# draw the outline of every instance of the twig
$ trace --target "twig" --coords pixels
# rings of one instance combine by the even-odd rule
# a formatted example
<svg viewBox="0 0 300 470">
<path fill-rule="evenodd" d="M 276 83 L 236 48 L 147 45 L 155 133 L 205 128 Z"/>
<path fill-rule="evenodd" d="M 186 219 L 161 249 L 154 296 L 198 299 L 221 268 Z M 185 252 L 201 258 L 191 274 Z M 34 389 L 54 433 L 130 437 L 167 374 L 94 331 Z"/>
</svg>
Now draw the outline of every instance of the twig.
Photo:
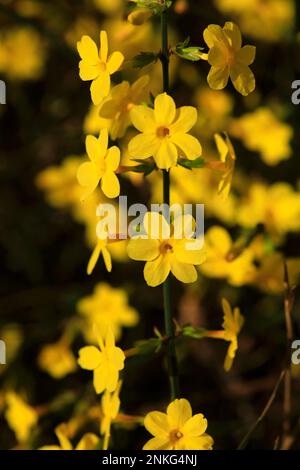
<svg viewBox="0 0 300 470">
<path fill-rule="evenodd" d="M 237 449 L 238 450 L 243 450 L 246 446 L 250 438 L 255 431 L 258 426 L 262 421 L 268 412 L 277 395 L 280 385 L 286 373 L 286 370 L 283 370 L 280 375 L 278 380 L 276 383 L 272 393 L 268 401 L 261 414 L 242 440 Z"/>
<path fill-rule="evenodd" d="M 285 261 L 284 263 L 284 286 L 285 290 L 284 301 L 284 308 L 286 331 L 286 362 L 285 369 L 286 371 L 284 383 L 283 410 L 283 430 L 280 449 L 283 450 L 289 450 L 291 443 L 291 429 L 292 391 L 291 362 L 291 348 L 294 334 L 293 329 L 292 312 L 294 300 L 294 289 L 290 285 L 288 269 Z"/>
</svg>

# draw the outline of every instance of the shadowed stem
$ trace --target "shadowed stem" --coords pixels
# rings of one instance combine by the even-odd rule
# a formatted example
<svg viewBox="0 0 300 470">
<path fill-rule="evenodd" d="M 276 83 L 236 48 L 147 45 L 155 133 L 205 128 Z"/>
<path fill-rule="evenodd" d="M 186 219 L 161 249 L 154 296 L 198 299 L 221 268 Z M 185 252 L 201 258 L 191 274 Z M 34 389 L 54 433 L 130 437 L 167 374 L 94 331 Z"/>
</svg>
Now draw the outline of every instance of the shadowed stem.
<svg viewBox="0 0 300 470">
<path fill-rule="evenodd" d="M 164 315 L 166 335 L 170 338 L 167 345 L 168 377 L 169 375 L 171 401 L 179 397 L 179 391 L 178 368 L 175 345 L 175 335 L 174 326 L 172 318 L 172 312 L 173 310 L 171 298 L 171 278 L 170 274 L 163 285 L 164 309 Z M 169 92 L 169 58 L 168 37 L 167 16 L 167 12 L 165 9 L 161 14 L 161 27 L 162 45 L 161 58 L 163 77 L 163 86 L 164 92 Z M 163 202 L 169 206 L 170 202 L 170 175 L 167 170 L 163 170 Z"/>
</svg>

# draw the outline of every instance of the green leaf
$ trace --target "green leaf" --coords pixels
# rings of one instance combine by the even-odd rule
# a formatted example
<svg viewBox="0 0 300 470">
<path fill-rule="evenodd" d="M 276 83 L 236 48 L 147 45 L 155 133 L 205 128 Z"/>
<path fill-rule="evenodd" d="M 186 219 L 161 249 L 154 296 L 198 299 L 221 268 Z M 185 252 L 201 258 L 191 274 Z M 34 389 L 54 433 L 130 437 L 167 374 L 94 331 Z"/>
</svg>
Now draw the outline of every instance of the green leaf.
<svg viewBox="0 0 300 470">
<path fill-rule="evenodd" d="M 129 0 L 134 3 L 139 7 L 143 8 L 147 8 L 153 11 L 154 14 L 160 14 L 164 11 L 171 7 L 172 3 L 172 0 L 163 0 L 165 1 L 159 0 Z"/>
<path fill-rule="evenodd" d="M 153 172 L 156 168 L 156 166 L 154 162 L 148 162 L 142 159 L 134 159 L 132 160 L 136 162 L 141 164 L 139 165 L 130 167 L 133 169 L 131 171 L 139 173 L 144 173 L 144 176 L 147 176 Z"/>
<path fill-rule="evenodd" d="M 156 63 L 159 57 L 160 56 L 156 53 L 150 52 L 142 52 L 137 55 L 130 61 L 129 60 L 130 65 L 134 68 L 138 68 L 140 69 L 152 63 Z"/>
<path fill-rule="evenodd" d="M 189 37 L 184 40 L 186 41 L 177 44 L 174 51 L 176 55 L 183 59 L 188 60 L 193 62 L 198 61 L 202 58 L 202 52 L 203 48 L 196 46 L 189 46 L 190 41 Z"/>
<path fill-rule="evenodd" d="M 151 339 L 138 341 L 134 346 L 138 349 L 138 354 L 143 355 L 147 355 L 151 354 L 156 353 L 161 349 L 162 345 L 162 340 L 158 338 L 149 338 Z"/>
<path fill-rule="evenodd" d="M 198 159 L 193 160 L 183 159 L 179 159 L 178 162 L 179 165 L 187 169 L 201 168 L 204 166 L 205 160 L 201 157 L 196 158 Z"/>
<path fill-rule="evenodd" d="M 207 331 L 206 329 L 202 328 L 195 328 L 189 325 L 182 327 L 182 335 L 196 339 L 202 339 L 206 337 Z"/>
</svg>

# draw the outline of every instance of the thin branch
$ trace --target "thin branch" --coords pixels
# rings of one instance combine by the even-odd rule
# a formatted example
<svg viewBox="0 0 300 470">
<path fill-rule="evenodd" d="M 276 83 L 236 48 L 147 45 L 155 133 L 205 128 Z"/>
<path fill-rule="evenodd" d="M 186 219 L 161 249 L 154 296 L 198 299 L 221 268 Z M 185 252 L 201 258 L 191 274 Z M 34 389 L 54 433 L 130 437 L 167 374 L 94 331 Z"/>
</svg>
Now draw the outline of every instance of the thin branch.
<svg viewBox="0 0 300 470">
<path fill-rule="evenodd" d="M 268 412 L 276 397 L 281 383 L 284 377 L 285 377 L 286 372 L 287 371 L 283 370 L 280 375 L 278 380 L 276 383 L 272 393 L 268 401 L 261 414 L 242 440 L 237 449 L 238 450 L 244 450 L 250 438 L 257 428 L 260 423 L 261 423 Z"/>
</svg>

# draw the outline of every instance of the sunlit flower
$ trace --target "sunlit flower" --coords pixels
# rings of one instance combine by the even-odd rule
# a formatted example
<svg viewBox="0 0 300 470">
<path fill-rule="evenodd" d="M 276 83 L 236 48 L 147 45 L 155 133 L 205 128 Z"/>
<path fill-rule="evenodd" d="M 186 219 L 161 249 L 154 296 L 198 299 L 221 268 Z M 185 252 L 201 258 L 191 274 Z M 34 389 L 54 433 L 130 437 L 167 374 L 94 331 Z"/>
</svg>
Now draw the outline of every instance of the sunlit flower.
<svg viewBox="0 0 300 470">
<path fill-rule="evenodd" d="M 98 283 L 95 287 L 92 295 L 82 298 L 79 302 L 77 306 L 79 313 L 88 321 L 88 337 L 92 338 L 90 333 L 92 324 L 97 324 L 99 330 L 103 335 L 109 326 L 111 328 L 117 340 L 120 338 L 123 327 L 132 327 L 137 324 L 139 317 L 138 312 L 128 304 L 128 295 L 124 289 L 114 288 L 105 283 Z"/>
<path fill-rule="evenodd" d="M 242 38 L 238 26 L 231 22 L 226 22 L 223 29 L 218 25 L 209 25 L 204 32 L 204 39 L 209 49 L 207 57 L 208 63 L 212 66 L 207 79 L 209 86 L 213 89 L 220 90 L 226 88 L 229 78 L 238 92 L 245 96 L 249 95 L 255 88 L 255 78 L 249 67 L 255 60 L 256 48 L 253 46 L 246 46 L 242 47 Z"/>
<path fill-rule="evenodd" d="M 68 435 L 68 429 L 67 424 L 63 423 L 56 427 L 55 432 L 60 445 L 49 445 L 41 447 L 39 450 L 57 451 L 61 450 L 65 451 L 74 450 L 80 451 L 81 450 L 94 450 L 97 448 L 100 439 L 97 435 L 90 433 L 86 433 L 81 439 L 77 445 L 74 449 Z"/>
<path fill-rule="evenodd" d="M 5 74 L 8 77 L 14 80 L 32 80 L 40 78 L 43 72 L 46 55 L 45 43 L 40 34 L 31 28 L 10 28 L 6 30 L 2 28 L 0 38 L 0 72 Z"/>
<path fill-rule="evenodd" d="M 159 285 L 165 281 L 170 272 L 179 280 L 184 283 L 191 283 L 196 281 L 197 277 L 197 272 L 194 265 L 199 265 L 205 261 L 205 253 L 202 247 L 200 239 L 193 238 L 195 227 L 194 219 L 190 216 L 176 216 L 171 226 L 161 214 L 153 212 L 148 212 L 144 218 L 143 225 L 146 233 L 145 238 L 139 237 L 131 239 L 128 244 L 128 253 L 130 258 L 140 261 L 146 261 L 144 269 L 144 276 L 148 285 L 154 287 Z"/>
<path fill-rule="evenodd" d="M 223 330 L 221 331 L 211 331 L 207 333 L 207 336 L 213 338 L 223 339 L 226 341 L 230 342 L 227 353 L 224 363 L 224 368 L 227 372 L 230 370 L 238 348 L 238 336 L 241 330 L 244 323 L 244 317 L 240 313 L 239 307 L 234 307 L 233 311 L 228 301 L 224 297 L 222 300 L 222 306 L 224 315 L 222 324 Z"/>
<path fill-rule="evenodd" d="M 218 192 L 225 198 L 227 198 L 229 194 L 231 188 L 233 175 L 234 173 L 236 157 L 235 151 L 231 142 L 227 134 L 225 132 L 224 136 L 220 134 L 215 134 L 215 140 L 220 157 L 222 164 L 223 162 L 224 167 L 220 169 L 221 171 L 221 178 L 219 183 Z"/>
<path fill-rule="evenodd" d="M 146 75 L 141 77 L 131 85 L 130 85 L 128 81 L 124 81 L 112 88 L 110 96 L 101 104 L 99 112 L 101 118 L 109 120 L 110 124 L 110 135 L 113 140 L 115 140 L 124 136 L 127 129 L 131 123 L 130 112 L 135 106 L 141 103 L 143 99 L 146 99 L 146 93 L 149 82 L 149 76 Z"/>
<path fill-rule="evenodd" d="M 115 391 L 111 393 L 112 392 L 105 391 L 102 397 L 101 402 L 101 410 L 102 414 L 100 430 L 101 434 L 104 435 L 104 441 L 103 450 L 107 450 L 109 446 L 110 434 L 111 426 L 112 422 L 117 416 L 119 412 L 120 406 L 120 399 L 119 397 L 121 385 L 121 381 L 119 381 L 118 385 Z"/>
<path fill-rule="evenodd" d="M 292 186 L 287 183 L 281 182 L 268 186 L 260 182 L 255 182 L 249 188 L 247 194 L 242 198 L 238 208 L 237 219 L 242 226 L 248 228 L 253 228 L 259 223 L 263 224 L 275 242 L 280 241 L 283 235 L 289 232 L 296 232 L 300 230 L 300 193 L 294 190 Z"/>
<path fill-rule="evenodd" d="M 233 245 L 232 239 L 226 229 L 218 226 L 213 226 L 205 233 L 205 250 L 207 254 L 207 258 L 200 268 L 202 273 L 209 277 L 216 278 L 226 278 L 230 284 L 237 286 L 249 283 L 253 276 L 255 269 L 253 262 L 253 253 L 248 247 L 237 257 L 234 259 L 230 259 L 229 254 Z"/>
<path fill-rule="evenodd" d="M 187 106 L 176 109 L 174 100 L 167 93 L 162 93 L 155 98 L 154 106 L 154 110 L 146 106 L 137 106 L 131 110 L 131 115 L 132 123 L 141 133 L 132 139 L 129 144 L 129 153 L 134 158 L 147 158 L 153 156 L 157 166 L 161 169 L 168 169 L 176 164 L 179 157 L 183 157 L 193 160 L 202 155 L 202 149 L 200 143 L 196 138 L 188 134 L 189 130 L 193 127 L 197 119 L 197 111 L 194 107 Z"/>
<path fill-rule="evenodd" d="M 77 47 L 81 60 L 79 64 L 79 70 L 80 78 L 85 81 L 92 81 L 91 88 L 91 94 L 93 103 L 97 105 L 109 94 L 111 82 L 110 76 L 114 73 L 119 70 L 124 60 L 124 55 L 120 52 L 114 52 L 108 57 L 108 41 L 106 31 L 100 31 L 100 48 L 99 53 L 95 42 L 88 36 L 83 36 L 80 42 L 77 43 Z"/>
<path fill-rule="evenodd" d="M 143 450 L 211 450 L 213 445 L 213 439 L 205 432 L 207 428 L 207 421 L 201 413 L 192 416 L 192 409 L 190 403 L 185 399 L 177 399 L 169 404 L 165 413 L 154 411 L 147 414 L 144 421 L 144 426 L 154 437 L 144 445 Z"/>
<path fill-rule="evenodd" d="M 278 41 L 286 37 L 286 35 L 292 29 L 295 16 L 295 4 L 294 0 L 238 0 L 215 0 L 217 7 L 227 16 L 235 15 L 242 30 L 246 34 L 253 37 L 270 41 Z"/>
<path fill-rule="evenodd" d="M 15 393 L 11 391 L 7 393 L 6 398 L 7 408 L 5 414 L 6 419 L 10 427 L 14 432 L 19 443 L 23 443 L 27 441 L 33 428 L 37 425 L 38 419 L 38 415 L 34 408 L 27 404 L 20 396 Z"/>
<path fill-rule="evenodd" d="M 267 108 L 260 108 L 254 112 L 246 114 L 239 118 L 233 120 L 230 131 L 233 136 L 240 138 L 246 147 L 252 151 L 258 151 L 263 161 L 270 166 L 274 166 L 282 161 L 290 158 L 292 154 L 291 140 L 293 136 L 293 130 L 291 126 L 279 120 L 273 112 Z"/>
<path fill-rule="evenodd" d="M 108 328 L 105 336 L 101 335 L 95 326 L 96 335 L 98 340 L 99 348 L 92 346 L 87 346 L 80 349 L 78 363 L 83 369 L 94 371 L 94 378 L 93 382 L 96 393 L 99 394 L 106 390 L 112 392 L 116 390 L 119 378 L 119 371 L 124 368 L 125 355 L 121 349 L 115 346 L 115 338 L 111 329 Z"/>
<path fill-rule="evenodd" d="M 84 120 L 83 129 L 86 135 L 87 134 L 91 134 L 96 135 L 98 136 L 101 130 L 105 128 L 110 129 L 111 124 L 111 120 L 100 117 L 99 113 L 101 105 L 96 106 L 92 104 L 91 104 L 90 108 Z"/>
<path fill-rule="evenodd" d="M 45 345 L 40 352 L 38 358 L 38 363 L 40 368 L 45 371 L 55 379 L 60 379 L 71 373 L 75 371 L 77 367 L 76 360 L 69 346 L 62 338 L 62 339 L 54 343 Z"/>
<path fill-rule="evenodd" d="M 115 173 L 120 163 L 120 151 L 118 147 L 114 146 L 108 149 L 108 130 L 103 128 L 98 139 L 94 136 L 90 135 L 86 137 L 86 150 L 90 161 L 81 164 L 78 170 L 77 176 L 79 184 L 85 188 L 85 191 L 82 199 L 86 199 L 97 187 L 100 181 L 101 189 L 105 195 L 110 198 L 116 198 L 120 193 L 120 186 L 119 181 Z"/>
</svg>

